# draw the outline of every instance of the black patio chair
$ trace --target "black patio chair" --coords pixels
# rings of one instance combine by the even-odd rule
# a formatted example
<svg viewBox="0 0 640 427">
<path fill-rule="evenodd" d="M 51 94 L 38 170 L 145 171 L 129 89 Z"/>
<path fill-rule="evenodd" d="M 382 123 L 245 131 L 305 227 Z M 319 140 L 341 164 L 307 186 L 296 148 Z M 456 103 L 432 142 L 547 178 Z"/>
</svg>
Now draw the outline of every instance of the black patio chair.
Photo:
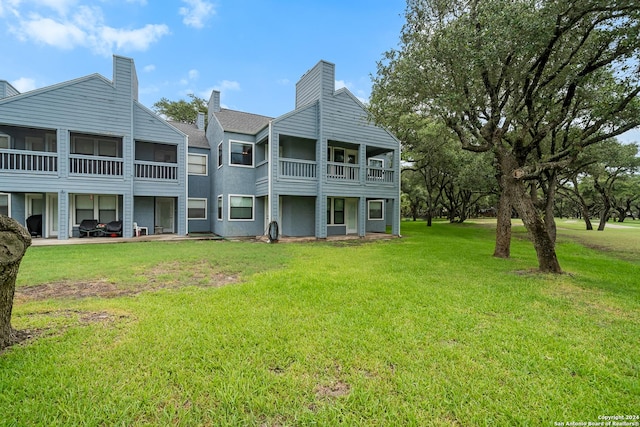
<svg viewBox="0 0 640 427">
<path fill-rule="evenodd" d="M 123 226 L 122 221 L 112 221 L 108 223 L 107 223 L 104 229 L 103 234 L 104 236 L 111 237 L 121 237 L 122 235 L 122 230 Z"/>
<path fill-rule="evenodd" d="M 97 227 L 98 221 L 94 219 L 85 219 L 80 223 L 79 228 L 79 233 L 81 238 L 86 237 L 97 236 L 101 234 L 103 230 Z"/>
<path fill-rule="evenodd" d="M 26 219 L 26 225 L 31 237 L 37 237 L 42 236 L 42 214 L 35 214 L 37 215 L 32 215 Z"/>
</svg>

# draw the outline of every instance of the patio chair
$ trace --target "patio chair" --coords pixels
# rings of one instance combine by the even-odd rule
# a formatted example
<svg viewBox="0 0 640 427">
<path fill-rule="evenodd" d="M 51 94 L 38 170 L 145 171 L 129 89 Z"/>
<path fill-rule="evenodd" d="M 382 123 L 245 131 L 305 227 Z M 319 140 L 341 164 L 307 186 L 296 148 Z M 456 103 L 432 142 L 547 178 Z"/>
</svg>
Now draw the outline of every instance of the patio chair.
<svg viewBox="0 0 640 427">
<path fill-rule="evenodd" d="M 26 225 L 31 237 L 35 237 L 42 236 L 42 214 L 35 214 L 37 215 L 32 215 L 26 219 Z"/>
<path fill-rule="evenodd" d="M 123 226 L 122 221 L 112 221 L 108 223 L 107 223 L 104 229 L 103 234 L 104 236 L 113 237 L 121 237 L 122 235 L 122 230 Z"/>
<path fill-rule="evenodd" d="M 79 233 L 81 238 L 86 237 L 97 236 L 101 234 L 103 230 L 97 227 L 98 221 L 94 219 L 85 219 L 80 223 L 79 228 Z"/>
</svg>

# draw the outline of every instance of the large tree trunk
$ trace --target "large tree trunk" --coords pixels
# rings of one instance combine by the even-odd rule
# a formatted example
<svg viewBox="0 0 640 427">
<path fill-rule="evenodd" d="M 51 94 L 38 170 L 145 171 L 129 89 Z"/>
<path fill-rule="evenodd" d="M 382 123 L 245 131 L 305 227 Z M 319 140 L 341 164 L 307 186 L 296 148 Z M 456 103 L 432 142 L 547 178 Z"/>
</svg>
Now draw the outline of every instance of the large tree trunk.
<svg viewBox="0 0 640 427">
<path fill-rule="evenodd" d="M 500 164 L 503 180 L 502 193 L 506 192 L 511 195 L 513 206 L 516 210 L 524 224 L 530 236 L 536 252 L 539 265 L 539 271 L 547 273 L 562 273 L 555 251 L 555 243 L 550 237 L 542 217 L 537 210 L 534 202 L 523 181 L 516 176 L 516 172 L 519 168 L 518 162 L 513 154 L 509 153 L 500 153 Z"/>
<path fill-rule="evenodd" d="M 557 173 L 554 171 L 549 174 L 545 196 L 545 209 L 544 222 L 549 236 L 554 243 L 556 242 L 557 229 L 554 216 L 555 201 L 557 184 Z"/>
<path fill-rule="evenodd" d="M 500 258 L 510 258 L 511 229 L 511 223 L 512 205 L 511 194 L 508 187 L 505 183 L 505 177 L 503 176 L 499 178 L 499 182 L 501 190 L 497 209 L 496 242 L 493 256 Z"/>
<path fill-rule="evenodd" d="M 31 237 L 24 227 L 14 220 L 0 214 L 0 350 L 12 344 L 14 339 L 14 334 L 11 324 L 11 318 L 16 279 L 20 263 L 27 249 L 31 244 Z"/>
<path fill-rule="evenodd" d="M 550 236 L 544 221 L 541 218 L 536 209 L 535 205 L 526 191 L 524 184 L 520 181 L 513 179 L 511 184 L 513 185 L 513 200 L 514 206 L 529 233 L 536 252 L 539 265 L 539 271 L 547 273 L 562 273 L 555 251 L 555 244 Z"/>
</svg>

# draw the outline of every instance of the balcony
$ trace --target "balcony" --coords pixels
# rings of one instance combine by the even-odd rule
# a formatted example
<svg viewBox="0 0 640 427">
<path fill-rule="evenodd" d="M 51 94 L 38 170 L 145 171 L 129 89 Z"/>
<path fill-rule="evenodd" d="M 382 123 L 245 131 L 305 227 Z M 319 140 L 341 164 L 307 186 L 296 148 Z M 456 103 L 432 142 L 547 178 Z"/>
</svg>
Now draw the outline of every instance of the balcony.
<svg viewBox="0 0 640 427">
<path fill-rule="evenodd" d="M 345 181 L 349 181 L 356 182 L 360 180 L 359 173 L 360 169 L 359 165 L 355 165 L 336 162 L 327 162 L 327 176 L 329 180 Z"/>
<path fill-rule="evenodd" d="M 95 156 L 73 154 L 69 156 L 70 166 L 69 174 L 74 175 L 84 175 L 118 177 L 123 175 L 123 159 L 119 158 Z"/>
<path fill-rule="evenodd" d="M 281 158 L 279 162 L 279 173 L 281 177 L 299 179 L 317 179 L 317 166 L 315 161 Z"/>
<path fill-rule="evenodd" d="M 394 171 L 387 169 L 375 167 L 367 167 L 367 174 L 366 179 L 368 183 L 379 183 L 392 184 L 394 181 Z"/>
<path fill-rule="evenodd" d="M 178 166 L 174 163 L 160 162 L 134 161 L 135 173 L 135 177 L 143 179 L 166 180 L 176 181 L 178 178 Z"/>
<path fill-rule="evenodd" d="M 56 174 L 58 170 L 58 158 L 57 153 L 8 149 L 0 149 L 0 171 L 21 172 L 27 173 L 50 174 Z"/>
</svg>

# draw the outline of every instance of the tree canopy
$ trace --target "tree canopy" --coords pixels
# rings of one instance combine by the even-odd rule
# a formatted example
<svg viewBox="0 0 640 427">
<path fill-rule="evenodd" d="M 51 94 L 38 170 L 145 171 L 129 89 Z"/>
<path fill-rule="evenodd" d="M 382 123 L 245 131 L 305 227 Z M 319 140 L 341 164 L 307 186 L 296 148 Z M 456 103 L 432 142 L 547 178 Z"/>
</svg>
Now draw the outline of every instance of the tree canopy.
<svg viewBox="0 0 640 427">
<path fill-rule="evenodd" d="M 499 208 L 505 214 L 515 208 L 530 234 L 537 253 L 540 271 L 560 272 L 548 213 L 552 208 L 558 172 L 569 166 L 579 153 L 589 146 L 607 140 L 640 125 L 640 69 L 638 63 L 640 48 L 640 4 L 635 0 L 583 0 L 579 1 L 559 0 L 408 0 L 400 47 L 387 53 L 379 65 L 372 92 L 371 109 L 374 119 L 381 124 L 395 126 L 406 114 L 417 114 L 442 120 L 456 135 L 463 148 L 473 152 L 491 152 L 499 169 L 501 194 Z M 538 190 L 545 194 L 546 202 L 539 201 Z"/>
<path fill-rule="evenodd" d="M 153 105 L 153 110 L 157 113 L 167 118 L 167 119 L 185 123 L 193 124 L 197 121 L 198 112 L 207 112 L 207 101 L 192 94 L 188 94 L 191 101 L 180 100 L 178 101 L 171 101 L 164 97 L 155 103 Z"/>
</svg>

